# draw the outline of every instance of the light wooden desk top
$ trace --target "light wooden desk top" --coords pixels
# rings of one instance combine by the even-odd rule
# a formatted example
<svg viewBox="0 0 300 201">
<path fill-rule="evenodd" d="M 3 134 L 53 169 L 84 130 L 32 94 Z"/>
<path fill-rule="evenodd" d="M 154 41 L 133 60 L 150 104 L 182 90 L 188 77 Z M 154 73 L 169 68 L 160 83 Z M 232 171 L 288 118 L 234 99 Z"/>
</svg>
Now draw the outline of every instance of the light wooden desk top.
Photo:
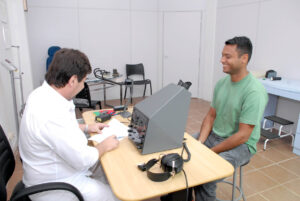
<svg viewBox="0 0 300 201">
<path fill-rule="evenodd" d="M 132 201 L 148 199 L 154 197 L 181 190 L 186 188 L 185 178 L 183 172 L 177 174 L 166 181 L 162 182 L 154 182 L 147 178 L 147 172 L 142 172 L 137 168 L 137 164 L 143 163 L 153 158 L 157 158 L 162 153 L 181 153 L 182 148 L 175 149 L 152 154 L 142 155 L 139 152 L 133 144 L 128 138 L 124 138 L 120 143 L 118 148 L 103 155 L 100 160 L 109 182 L 114 193 L 118 198 L 124 201 Z M 189 187 L 191 187 L 226 177 L 232 175 L 234 170 L 232 165 L 228 162 L 186 133 L 185 132 L 186 143 L 191 153 L 191 160 L 184 164 L 184 169 L 187 175 Z M 83 118 L 87 124 L 93 123 L 95 116 L 92 111 L 83 112 Z M 152 167 L 151 171 L 156 172 L 161 172 L 159 167 Z M 121 122 L 129 120 L 116 116 Z M 186 153 L 184 152 L 184 158 L 186 158 Z"/>
</svg>

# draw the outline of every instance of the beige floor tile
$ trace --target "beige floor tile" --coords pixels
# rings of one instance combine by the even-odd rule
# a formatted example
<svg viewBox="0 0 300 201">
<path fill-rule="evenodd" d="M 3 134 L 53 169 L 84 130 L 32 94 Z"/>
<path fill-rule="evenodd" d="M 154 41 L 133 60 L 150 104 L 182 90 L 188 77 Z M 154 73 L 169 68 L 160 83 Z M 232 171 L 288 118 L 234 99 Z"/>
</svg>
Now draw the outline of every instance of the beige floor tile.
<svg viewBox="0 0 300 201">
<path fill-rule="evenodd" d="M 296 157 L 298 158 L 291 159 L 287 161 L 280 163 L 278 164 L 282 167 L 287 169 L 291 171 L 299 176 L 300 176 L 300 158 Z"/>
<path fill-rule="evenodd" d="M 250 163 L 253 167 L 257 168 L 260 168 L 265 166 L 270 165 L 274 162 L 270 160 L 261 156 L 261 152 L 256 153 L 253 157 L 252 157 L 250 162 L 249 165 Z"/>
<path fill-rule="evenodd" d="M 268 149 L 265 151 L 260 152 L 260 156 L 261 156 L 275 162 L 278 162 L 289 159 L 290 158 L 294 157 L 293 153 L 288 155 L 283 153 L 286 151 L 280 150 L 280 149 L 276 147 L 271 147 L 273 148 Z M 288 151 L 291 152 L 291 151 L 292 150 Z"/>
<path fill-rule="evenodd" d="M 248 201 L 269 201 L 263 197 L 259 194 L 257 194 L 246 198 L 247 200 Z"/>
<path fill-rule="evenodd" d="M 264 144 L 262 144 L 264 143 L 259 141 L 257 144 L 257 152 L 263 151 Z"/>
<path fill-rule="evenodd" d="M 290 172 L 278 165 L 274 165 L 260 169 L 260 171 L 267 175 L 276 181 L 280 183 L 284 183 L 294 179 L 298 177 L 296 174 Z"/>
<path fill-rule="evenodd" d="M 291 191 L 292 191 L 298 195 L 300 196 L 300 178 L 295 180 L 294 180 L 284 184 L 282 185 L 284 186 Z"/>
<path fill-rule="evenodd" d="M 285 141 L 284 138 L 278 138 L 280 139 L 269 140 L 267 143 L 267 148 L 274 148 L 278 146 L 278 145 L 282 145 L 283 144 L 291 146 L 290 145 L 290 144 Z"/>
<path fill-rule="evenodd" d="M 192 132 L 191 134 L 195 133 L 196 132 L 200 131 L 200 124 L 196 123 L 193 123 L 189 125 L 189 129 L 193 131 Z"/>
<path fill-rule="evenodd" d="M 248 196 L 264 191 L 277 185 L 278 185 L 278 183 L 270 178 L 264 175 L 262 172 L 258 171 L 254 171 L 244 175 L 243 177 L 244 185 L 244 191 L 246 196 Z"/>
<path fill-rule="evenodd" d="M 277 186 L 279 187 L 276 187 L 267 191 L 260 193 L 261 195 L 271 201 L 299 201 L 300 199 L 300 197 L 296 195 L 282 186 Z"/>
<path fill-rule="evenodd" d="M 287 156 L 287 158 L 298 157 L 300 158 L 300 156 L 297 156 L 297 155 L 293 153 L 293 147 L 289 144 L 291 143 L 286 144 L 288 143 L 281 143 L 283 144 L 279 144 L 274 147 L 278 152 L 279 150 L 281 154 L 282 152 L 282 154 Z"/>
<path fill-rule="evenodd" d="M 218 192 L 218 190 L 216 194 L 218 199 L 223 200 L 228 200 L 232 198 L 229 198 L 221 192 Z"/>
<path fill-rule="evenodd" d="M 247 165 L 243 167 L 243 174 L 248 174 L 246 173 L 251 172 L 257 169 L 252 165 L 250 163 L 248 164 Z"/>
<path fill-rule="evenodd" d="M 217 196 L 218 199 L 227 200 L 231 200 L 232 198 L 232 185 L 228 184 L 224 182 L 219 182 L 217 185 L 218 190 L 221 192 L 222 192 L 222 197 Z M 238 198 L 240 195 L 240 193 L 236 188 L 235 193 L 235 198 Z M 228 179 L 225 181 L 229 181 L 232 182 L 232 178 Z M 237 185 L 239 184 L 238 181 L 239 183 L 239 178 L 237 178 Z"/>
<path fill-rule="evenodd" d="M 217 184 L 217 198 L 223 200 L 231 200 L 232 196 L 232 189 L 231 185 L 221 182 Z M 238 196 L 237 192 L 236 195 Z"/>
</svg>

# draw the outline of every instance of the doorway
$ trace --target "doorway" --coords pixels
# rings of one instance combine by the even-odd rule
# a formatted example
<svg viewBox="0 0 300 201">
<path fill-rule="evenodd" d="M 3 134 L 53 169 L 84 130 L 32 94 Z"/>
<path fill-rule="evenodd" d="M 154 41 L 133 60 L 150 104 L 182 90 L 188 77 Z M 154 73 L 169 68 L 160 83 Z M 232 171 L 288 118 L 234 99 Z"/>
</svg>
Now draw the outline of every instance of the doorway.
<svg viewBox="0 0 300 201">
<path fill-rule="evenodd" d="M 198 97 L 198 82 L 199 78 L 200 56 L 200 44 L 201 22 L 201 11 L 195 11 L 189 12 L 165 12 L 163 16 L 163 66 L 162 71 L 163 86 L 173 83 L 177 84 L 180 78 L 183 82 L 189 81 L 193 83 L 189 90 L 192 94 L 192 97 Z"/>
</svg>

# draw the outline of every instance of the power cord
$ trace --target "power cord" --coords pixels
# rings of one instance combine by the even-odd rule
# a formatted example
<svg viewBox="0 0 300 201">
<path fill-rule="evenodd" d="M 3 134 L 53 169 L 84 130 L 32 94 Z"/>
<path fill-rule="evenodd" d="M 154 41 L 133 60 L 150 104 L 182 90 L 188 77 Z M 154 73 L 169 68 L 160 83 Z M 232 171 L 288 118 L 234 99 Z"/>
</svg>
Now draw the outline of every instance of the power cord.
<svg viewBox="0 0 300 201">
<path fill-rule="evenodd" d="M 185 142 L 183 142 L 183 146 L 181 154 L 181 158 L 183 156 L 183 152 L 184 150 L 186 151 L 188 156 L 187 155 L 187 159 L 183 159 L 184 162 L 188 162 L 191 158 L 191 154 Z M 186 185 L 186 201 L 188 201 L 189 197 L 189 194 L 188 181 L 186 174 L 187 173 L 183 170 L 185 169 L 182 169 L 183 172 L 185 177 Z"/>
<path fill-rule="evenodd" d="M 185 177 L 186 185 L 186 201 L 188 201 L 189 197 L 189 191 L 188 184 L 188 180 L 185 172 L 183 168 L 182 170 L 183 172 Z"/>
</svg>

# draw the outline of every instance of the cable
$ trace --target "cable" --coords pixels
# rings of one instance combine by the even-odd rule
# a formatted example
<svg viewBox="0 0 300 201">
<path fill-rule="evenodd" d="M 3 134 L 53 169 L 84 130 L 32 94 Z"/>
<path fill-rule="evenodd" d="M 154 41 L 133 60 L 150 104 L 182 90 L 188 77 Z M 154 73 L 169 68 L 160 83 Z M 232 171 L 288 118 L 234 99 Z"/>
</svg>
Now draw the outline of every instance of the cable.
<svg viewBox="0 0 300 201">
<path fill-rule="evenodd" d="M 186 185 L 186 201 L 188 201 L 189 195 L 188 181 L 186 174 L 183 168 L 182 170 L 183 172 L 185 177 Z"/>
<path fill-rule="evenodd" d="M 181 154 L 181 158 L 183 155 L 183 151 L 186 150 L 188 157 L 187 155 L 187 159 L 183 159 L 184 162 L 188 162 L 191 158 L 191 154 L 185 142 L 183 142 L 183 148 Z"/>
<path fill-rule="evenodd" d="M 188 162 L 191 158 L 191 154 L 185 142 L 183 142 L 183 146 L 181 154 L 181 158 L 183 155 L 183 151 L 186 150 L 188 156 L 187 159 L 183 159 L 184 162 Z M 186 201 L 188 201 L 189 196 L 188 181 L 186 174 L 183 168 L 182 170 L 183 172 L 185 177 L 187 193 L 186 191 Z"/>
</svg>

